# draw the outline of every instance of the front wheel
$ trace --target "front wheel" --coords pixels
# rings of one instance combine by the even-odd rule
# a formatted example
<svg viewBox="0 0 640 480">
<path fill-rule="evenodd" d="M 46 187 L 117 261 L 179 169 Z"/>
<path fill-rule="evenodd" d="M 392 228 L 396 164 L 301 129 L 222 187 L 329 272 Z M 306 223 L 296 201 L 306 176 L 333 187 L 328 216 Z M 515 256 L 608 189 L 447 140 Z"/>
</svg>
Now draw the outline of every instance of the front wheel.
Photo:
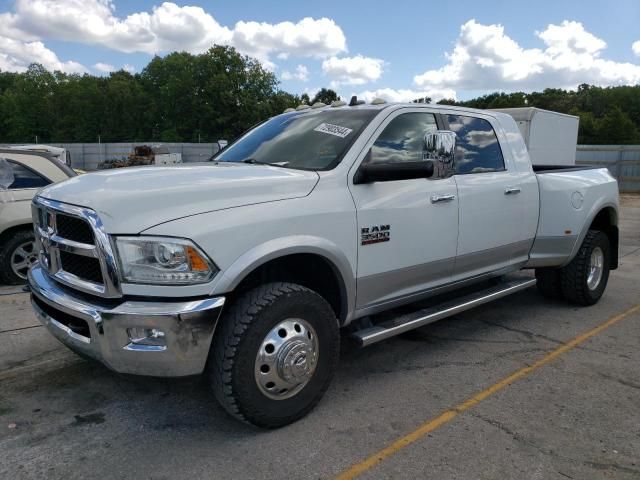
<svg viewBox="0 0 640 480">
<path fill-rule="evenodd" d="M 34 235 L 31 230 L 21 230 L 12 234 L 0 247 L 0 282 L 12 285 L 27 283 L 27 275 L 29 268 L 37 262 L 37 255 Z"/>
<path fill-rule="evenodd" d="M 284 426 L 303 417 L 317 404 L 328 387 L 338 363 L 340 339 L 337 319 L 332 309 L 325 299 L 313 291 L 299 285 L 290 283 L 269 283 L 245 293 L 235 300 L 223 317 L 215 336 L 209 358 L 209 377 L 217 399 L 228 412 L 237 418 L 260 427 L 273 428 Z"/>
<path fill-rule="evenodd" d="M 610 253 L 610 245 L 607 235 L 600 231 L 589 230 L 576 256 L 568 265 L 561 269 L 561 283 L 563 296 L 573 303 L 588 306 L 597 303 L 603 294 L 607 284 L 609 275 L 611 254 Z"/>
</svg>

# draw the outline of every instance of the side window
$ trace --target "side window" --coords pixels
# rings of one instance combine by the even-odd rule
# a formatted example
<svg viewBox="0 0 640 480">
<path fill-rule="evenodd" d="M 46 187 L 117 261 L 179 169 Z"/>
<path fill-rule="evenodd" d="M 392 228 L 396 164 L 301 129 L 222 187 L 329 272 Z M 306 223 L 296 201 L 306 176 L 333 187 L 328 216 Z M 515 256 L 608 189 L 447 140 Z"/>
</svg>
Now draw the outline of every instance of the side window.
<svg viewBox="0 0 640 480">
<path fill-rule="evenodd" d="M 448 115 L 449 128 L 457 134 L 457 142 L 454 162 L 456 174 L 463 174 L 501 171 L 505 169 L 503 155 L 497 137 L 490 123 L 483 119 L 466 116 L 454 115 Z"/>
<path fill-rule="evenodd" d="M 50 181 L 29 169 L 16 163 L 9 161 L 9 165 L 11 165 L 15 177 L 14 181 L 9 187 L 9 189 L 18 189 L 39 188 L 50 184 Z"/>
<path fill-rule="evenodd" d="M 392 120 L 378 137 L 371 149 L 371 163 L 381 163 L 415 161 L 423 160 L 424 138 L 425 133 L 437 130 L 435 115 L 431 113 L 421 113 L 417 112 L 402 114 Z"/>
</svg>

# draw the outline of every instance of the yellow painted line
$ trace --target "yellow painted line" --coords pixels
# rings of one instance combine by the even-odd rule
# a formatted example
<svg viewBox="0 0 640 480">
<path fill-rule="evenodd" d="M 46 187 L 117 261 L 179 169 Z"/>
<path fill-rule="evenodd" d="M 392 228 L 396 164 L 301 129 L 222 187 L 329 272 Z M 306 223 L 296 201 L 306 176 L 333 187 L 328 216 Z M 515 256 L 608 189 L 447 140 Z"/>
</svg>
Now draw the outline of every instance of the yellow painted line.
<svg viewBox="0 0 640 480">
<path fill-rule="evenodd" d="M 456 406 L 427 421 L 405 436 L 398 439 L 386 447 L 380 450 L 359 463 L 353 465 L 338 475 L 336 480 L 346 480 L 355 478 L 374 467 L 381 462 L 457 417 L 461 413 L 471 408 L 482 401 L 554 360 L 608 328 L 629 316 L 640 311 L 640 304 L 639 304 L 623 312 L 610 318 L 605 322 L 555 349 L 529 366 L 522 368 Z"/>
</svg>

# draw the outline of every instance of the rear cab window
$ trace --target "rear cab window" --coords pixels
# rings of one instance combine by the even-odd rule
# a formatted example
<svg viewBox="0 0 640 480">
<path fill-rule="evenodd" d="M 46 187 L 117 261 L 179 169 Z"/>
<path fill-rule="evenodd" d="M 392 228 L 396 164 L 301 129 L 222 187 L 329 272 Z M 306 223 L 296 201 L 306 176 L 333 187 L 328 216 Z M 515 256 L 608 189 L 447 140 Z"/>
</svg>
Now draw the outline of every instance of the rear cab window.
<svg viewBox="0 0 640 480">
<path fill-rule="evenodd" d="M 503 154 L 496 134 L 491 124 L 486 119 L 461 115 L 446 115 L 450 130 L 454 131 L 457 135 L 456 144 L 456 151 L 454 161 L 455 175 L 505 171 L 505 167 Z"/>
</svg>

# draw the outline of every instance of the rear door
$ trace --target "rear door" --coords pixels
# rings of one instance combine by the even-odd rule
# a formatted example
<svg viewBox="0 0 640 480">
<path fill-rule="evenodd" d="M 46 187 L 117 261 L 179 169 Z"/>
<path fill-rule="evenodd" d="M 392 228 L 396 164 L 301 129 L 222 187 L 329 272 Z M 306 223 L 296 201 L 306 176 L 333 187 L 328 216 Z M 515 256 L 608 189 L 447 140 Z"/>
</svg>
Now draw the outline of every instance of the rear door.
<svg viewBox="0 0 640 480">
<path fill-rule="evenodd" d="M 455 259 L 458 229 L 458 205 L 456 184 L 453 177 L 441 179 L 415 179 L 377 182 L 364 184 L 353 184 L 353 175 L 370 150 L 370 162 L 390 162 L 417 161 L 423 159 L 425 132 L 438 130 L 436 115 L 423 108 L 408 108 L 395 111 L 386 118 L 369 141 L 349 175 L 349 187 L 356 205 L 358 229 L 357 308 L 362 309 L 378 306 L 406 298 L 450 281 Z"/>
<path fill-rule="evenodd" d="M 521 177 L 510 161 L 510 152 L 503 152 L 495 130 L 500 128 L 493 118 L 458 114 L 444 115 L 449 129 L 457 134 L 457 144 L 454 162 L 455 176 L 459 197 L 459 225 L 458 246 L 454 276 L 456 280 L 508 268 L 519 263 L 526 261 L 530 243 L 522 223 L 526 216 L 520 181 Z"/>
</svg>

